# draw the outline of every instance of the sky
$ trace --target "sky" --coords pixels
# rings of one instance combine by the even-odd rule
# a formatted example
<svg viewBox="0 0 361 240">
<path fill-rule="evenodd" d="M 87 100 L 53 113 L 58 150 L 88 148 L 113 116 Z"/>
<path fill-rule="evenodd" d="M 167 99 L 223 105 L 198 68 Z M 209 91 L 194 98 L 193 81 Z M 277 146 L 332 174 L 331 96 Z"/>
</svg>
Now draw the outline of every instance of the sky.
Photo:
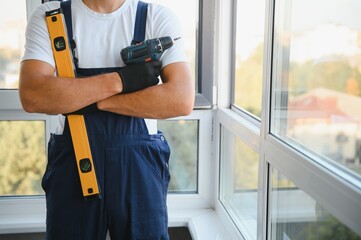
<svg viewBox="0 0 361 240">
<path fill-rule="evenodd" d="M 0 30 L 1 34 L 0 41 L 0 48 L 11 48 L 15 49 L 22 48 L 24 43 L 26 20 L 26 0 L 13 0 L 11 1 L 7 1 L 1 4 L 0 13 Z"/>
<path fill-rule="evenodd" d="M 328 55 L 336 54 L 349 55 L 361 54 L 361 46 L 358 46 L 357 41 L 359 41 L 358 32 L 361 32 L 361 0 L 278 0 L 276 3 L 276 16 L 275 25 L 276 33 L 283 33 L 281 38 L 286 38 L 286 42 L 291 45 L 292 55 L 293 60 L 302 61 L 318 58 Z M 265 15 L 265 0 L 238 0 L 237 11 L 239 20 L 237 24 L 237 56 L 242 60 L 247 59 L 258 45 L 264 41 Z"/>
<path fill-rule="evenodd" d="M 6 2 L 1 4 L 0 13 L 0 26 L 7 22 L 6 21 L 6 20 L 11 19 L 24 19 L 25 16 L 26 18 L 26 0 L 0 0 Z"/>
</svg>

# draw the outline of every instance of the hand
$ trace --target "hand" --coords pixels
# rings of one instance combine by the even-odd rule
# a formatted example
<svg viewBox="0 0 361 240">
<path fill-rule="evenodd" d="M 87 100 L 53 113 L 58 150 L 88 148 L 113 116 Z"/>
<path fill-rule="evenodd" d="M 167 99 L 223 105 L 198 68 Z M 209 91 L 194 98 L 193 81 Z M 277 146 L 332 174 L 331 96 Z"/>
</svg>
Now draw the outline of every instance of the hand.
<svg viewBox="0 0 361 240">
<path fill-rule="evenodd" d="M 129 93 L 141 90 L 151 86 L 157 85 L 159 81 L 158 76 L 159 78 L 161 67 L 161 62 L 157 60 L 153 60 L 148 62 L 143 62 L 130 65 L 123 67 L 118 71 L 123 84 L 123 89 L 122 93 Z"/>
</svg>

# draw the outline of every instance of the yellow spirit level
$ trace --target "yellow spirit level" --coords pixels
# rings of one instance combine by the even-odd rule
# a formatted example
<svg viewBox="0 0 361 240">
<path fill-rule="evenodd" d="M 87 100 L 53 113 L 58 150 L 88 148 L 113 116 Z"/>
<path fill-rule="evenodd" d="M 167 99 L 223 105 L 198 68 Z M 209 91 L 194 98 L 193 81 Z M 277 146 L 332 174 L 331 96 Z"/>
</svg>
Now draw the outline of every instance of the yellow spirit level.
<svg viewBox="0 0 361 240">
<path fill-rule="evenodd" d="M 100 192 L 97 181 L 92 157 L 85 123 L 83 115 L 68 115 L 68 120 L 78 169 L 83 195 L 85 198 L 95 198 L 100 197 Z M 72 56 L 69 45 L 64 17 L 60 8 L 58 9 L 46 12 L 46 19 L 56 65 L 58 76 L 65 77 L 75 77 L 74 64 L 73 66 Z"/>
</svg>

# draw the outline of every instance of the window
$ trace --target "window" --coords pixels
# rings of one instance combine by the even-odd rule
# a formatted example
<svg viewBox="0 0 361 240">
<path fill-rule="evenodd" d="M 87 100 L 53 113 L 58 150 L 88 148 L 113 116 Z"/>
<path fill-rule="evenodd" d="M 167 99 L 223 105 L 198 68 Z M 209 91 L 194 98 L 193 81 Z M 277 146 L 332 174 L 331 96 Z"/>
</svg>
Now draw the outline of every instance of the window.
<svg viewBox="0 0 361 240">
<path fill-rule="evenodd" d="M 198 120 L 170 120 L 166 121 L 158 121 L 158 127 L 164 134 L 167 140 L 171 150 L 171 155 L 169 163 L 171 178 L 169 186 L 169 193 L 196 193 L 198 190 L 198 138 Z"/>
<path fill-rule="evenodd" d="M 43 115 L 31 116 L 20 109 L 22 109 L 18 95 L 18 81 L 20 61 L 24 51 L 23 47 L 25 42 L 25 31 L 27 19 L 27 14 L 31 10 L 26 7 L 37 5 L 30 1 L 11 1 L 1 5 L 0 12 L 0 32 L 1 36 L 0 43 L 0 163 L 1 167 L 0 174 L 0 196 L 7 196 L 44 195 L 43 190 L 41 188 L 41 179 L 45 170 L 46 160 L 46 131 L 50 130 L 46 126 L 46 120 L 49 124 L 49 117 Z"/>
<path fill-rule="evenodd" d="M 343 1 L 339 0 L 325 1 L 299 0 L 289 1 L 281 0 L 276 3 L 275 18 L 274 62 L 273 73 L 274 71 L 272 118 L 272 133 L 303 151 L 307 151 L 317 155 L 326 162 L 336 165 L 338 169 L 353 175 L 359 180 L 361 175 L 361 112 L 360 104 L 361 100 L 361 24 L 359 17 L 361 6 L 358 0 Z"/>
<path fill-rule="evenodd" d="M 41 179 L 45 170 L 46 160 L 46 129 L 45 120 L 38 117 L 30 117 L 22 111 L 17 92 L 18 84 L 19 68 L 25 42 L 25 31 L 27 19 L 27 5 L 30 1 L 12 1 L 1 5 L 0 12 L 0 31 L 1 35 L 0 44 L 0 142 L 0 196 L 7 196 L 44 195 L 43 190 L 41 188 Z"/>
<path fill-rule="evenodd" d="M 361 177 L 359 152 L 361 111 L 357 104 L 361 96 L 360 62 L 361 56 L 359 11 L 361 6 L 358 1 L 325 0 L 311 1 L 296 0 L 290 1 L 285 0 L 248 2 L 225 0 L 218 3 L 216 16 L 219 20 L 216 30 L 218 53 L 216 62 L 219 92 L 217 115 L 216 134 L 220 149 L 216 154 L 219 159 L 219 200 L 216 204 L 216 209 L 234 239 L 312 239 L 334 239 L 335 237 L 322 236 L 322 231 L 328 231 L 335 235 L 337 239 L 360 239 L 360 197 Z M 258 160 L 257 172 L 252 175 L 258 179 L 258 185 L 252 189 L 257 196 L 258 205 L 249 203 L 235 204 L 235 199 L 242 199 L 246 191 L 237 191 L 235 180 L 245 174 L 251 164 L 245 164 L 241 171 L 237 171 L 239 165 L 251 158 L 251 152 Z M 247 105 L 247 101 L 253 93 L 255 81 L 246 81 L 253 78 L 258 79 L 260 101 L 252 99 L 252 103 Z M 250 214 L 252 208 L 257 221 L 253 229 L 250 223 L 256 219 L 247 218 L 248 222 L 244 221 L 247 213 L 240 211 L 247 206 Z M 247 48 L 247 39 L 260 39 L 251 41 L 255 45 L 260 44 L 259 54 L 249 55 L 255 48 Z M 265 17 L 264 26 L 257 24 L 263 13 Z M 243 112 L 250 113 L 256 120 L 262 118 L 262 122 L 255 121 Z M 224 47 L 231 43 L 234 49 L 228 51 Z M 254 179 L 249 177 L 241 182 L 247 184 Z M 333 228 L 341 231 L 345 236 L 333 232 Z M 236 18 L 227 14 L 236 13 Z M 253 111 L 257 105 L 259 112 Z M 230 27 L 235 21 L 237 26 Z M 232 99 L 230 104 L 225 99 Z M 238 151 L 243 153 L 237 157 Z M 262 33 L 263 37 L 255 33 Z"/>
<path fill-rule="evenodd" d="M 45 121 L 0 121 L 0 196 L 31 195 L 40 195 L 44 194 L 41 188 L 41 182 L 42 176 L 45 170 L 46 159 L 45 140 Z"/>
<path fill-rule="evenodd" d="M 10 1 L 5 4 L 2 4 L 0 10 L 0 31 L 1 35 L 0 42 L 0 89 L 18 89 L 19 63 L 23 53 L 23 47 L 25 43 L 26 14 L 26 1 Z"/>
<path fill-rule="evenodd" d="M 265 23 L 265 0 L 248 1 L 244 0 L 237 0 L 236 17 L 236 33 L 235 44 L 234 89 L 234 105 L 250 113 L 258 118 L 262 117 L 261 116 L 262 88 L 263 66 L 264 25 Z"/>
<path fill-rule="evenodd" d="M 199 121 L 188 119 L 186 120 L 157 121 L 159 129 L 163 131 L 167 139 L 171 149 L 170 170 L 172 178 L 169 187 L 169 193 L 198 193 L 198 143 Z M 197 48 L 199 39 L 199 1 L 185 0 L 186 1 L 170 0 L 148 0 L 148 2 L 158 3 L 171 9 L 177 16 L 182 26 L 184 40 L 186 53 L 190 64 L 193 78 L 196 82 L 196 93 L 200 90 L 198 87 L 198 65 L 199 67 L 198 57 L 199 53 Z M 196 107 L 198 104 L 196 100 Z"/>
<path fill-rule="evenodd" d="M 186 53 L 188 57 L 192 72 L 193 79 L 195 79 L 197 83 L 197 73 L 196 75 L 198 65 L 197 60 L 198 53 L 197 48 L 197 42 L 198 38 L 197 34 L 198 30 L 198 21 L 199 15 L 198 16 L 199 7 L 198 9 L 199 1 L 187 0 L 180 1 L 176 0 L 168 1 L 170 0 L 148 0 L 151 2 L 157 3 L 170 8 L 177 16 L 182 26 L 185 44 Z M 195 88 L 198 88 L 198 83 Z M 198 89 L 195 90 L 198 91 Z"/>
<path fill-rule="evenodd" d="M 299 188 L 291 181 L 276 169 L 271 167 L 270 211 L 270 215 L 269 219 L 270 223 L 270 234 L 269 239 L 273 240 L 280 239 L 288 240 L 289 239 L 315 239 L 319 240 L 340 239 L 348 239 L 359 240 L 361 237 L 354 232 L 336 218 L 325 208 Z"/>
<path fill-rule="evenodd" d="M 220 199 L 235 223 L 242 233 L 247 239 L 257 239 L 257 212 L 258 190 L 258 177 L 259 155 L 238 137 L 237 137 L 225 127 L 222 127 L 221 142 L 221 186 Z"/>
</svg>

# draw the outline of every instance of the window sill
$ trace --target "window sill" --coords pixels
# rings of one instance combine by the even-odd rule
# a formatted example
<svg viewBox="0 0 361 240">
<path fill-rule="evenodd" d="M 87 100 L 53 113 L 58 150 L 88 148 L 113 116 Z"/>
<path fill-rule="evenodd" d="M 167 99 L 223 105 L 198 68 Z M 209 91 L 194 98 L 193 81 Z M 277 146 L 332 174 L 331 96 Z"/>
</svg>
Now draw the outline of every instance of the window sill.
<svg viewBox="0 0 361 240">
<path fill-rule="evenodd" d="M 0 234 L 22 233 L 39 232 L 45 232 L 45 218 L 46 214 L 45 203 L 45 197 L 35 197 L 13 198 L 9 198 L 0 199 Z"/>
<path fill-rule="evenodd" d="M 0 199 L 0 234 L 28 233 L 45 232 L 45 220 L 46 216 L 45 201 L 45 197 L 31 197 L 27 198 L 8 198 Z M 215 239 L 230 239 L 223 224 L 214 210 L 210 209 L 173 209 L 169 211 L 169 227 L 178 227 L 183 226 L 188 227 L 193 239 L 198 240 L 206 239 L 210 240 Z M 17 214 L 14 214 L 14 209 L 16 209 Z"/>
</svg>

